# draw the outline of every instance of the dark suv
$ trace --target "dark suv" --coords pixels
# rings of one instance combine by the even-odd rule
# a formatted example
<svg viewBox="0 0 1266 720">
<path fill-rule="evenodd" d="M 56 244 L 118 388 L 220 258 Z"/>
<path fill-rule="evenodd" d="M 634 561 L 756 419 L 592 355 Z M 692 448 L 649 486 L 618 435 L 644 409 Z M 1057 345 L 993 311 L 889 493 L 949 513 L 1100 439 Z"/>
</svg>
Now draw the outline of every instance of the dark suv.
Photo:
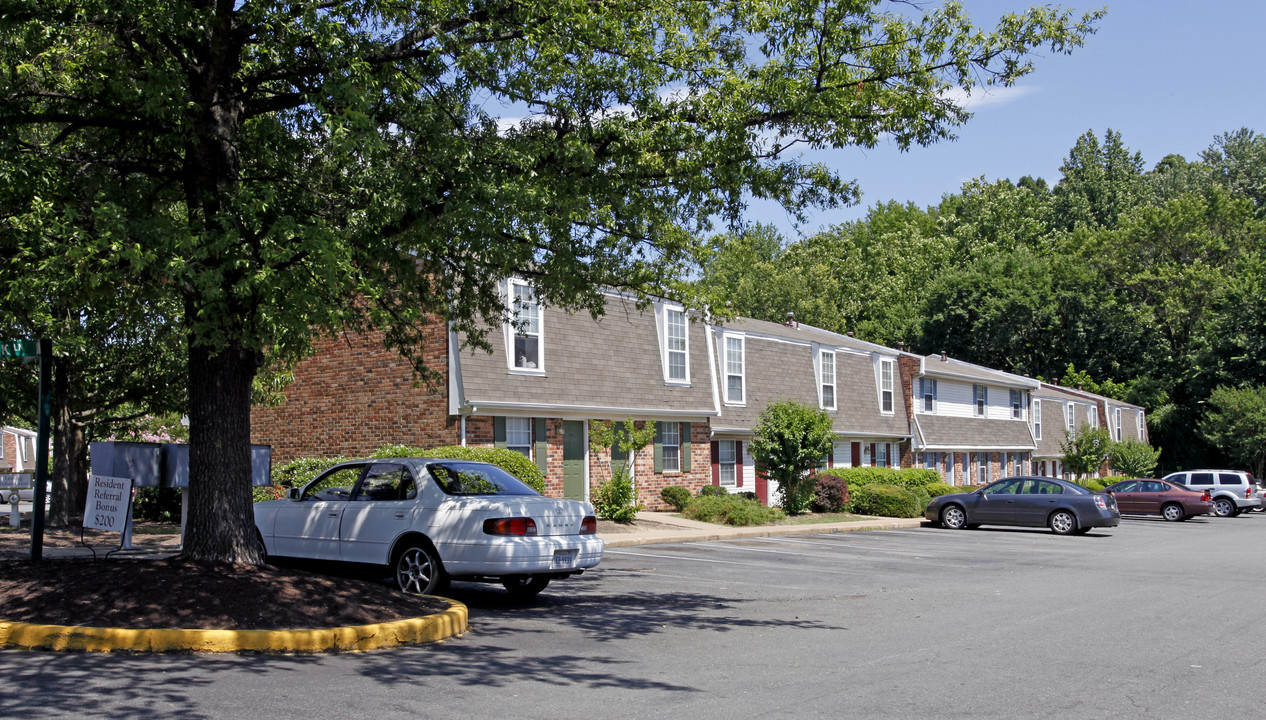
<svg viewBox="0 0 1266 720">
<path fill-rule="evenodd" d="M 1229 517 L 1237 515 L 1241 512 L 1260 509 L 1262 502 L 1262 497 L 1249 473 L 1241 471 L 1225 470 L 1208 470 L 1202 469 L 1172 473 L 1164 477 L 1164 480 L 1181 484 L 1195 490 L 1209 490 L 1215 514 L 1220 517 Z"/>
</svg>

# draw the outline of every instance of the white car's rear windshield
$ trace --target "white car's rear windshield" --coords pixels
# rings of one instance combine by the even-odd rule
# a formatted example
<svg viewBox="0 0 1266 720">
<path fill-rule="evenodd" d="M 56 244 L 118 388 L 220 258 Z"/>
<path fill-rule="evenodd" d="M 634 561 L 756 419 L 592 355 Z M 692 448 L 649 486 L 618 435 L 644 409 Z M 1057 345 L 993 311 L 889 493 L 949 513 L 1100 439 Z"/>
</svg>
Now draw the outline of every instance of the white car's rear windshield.
<svg viewBox="0 0 1266 720">
<path fill-rule="evenodd" d="M 455 461 L 429 464 L 428 469 L 436 482 L 445 493 L 452 495 L 540 495 L 537 491 L 498 467 L 484 464 Z"/>
</svg>

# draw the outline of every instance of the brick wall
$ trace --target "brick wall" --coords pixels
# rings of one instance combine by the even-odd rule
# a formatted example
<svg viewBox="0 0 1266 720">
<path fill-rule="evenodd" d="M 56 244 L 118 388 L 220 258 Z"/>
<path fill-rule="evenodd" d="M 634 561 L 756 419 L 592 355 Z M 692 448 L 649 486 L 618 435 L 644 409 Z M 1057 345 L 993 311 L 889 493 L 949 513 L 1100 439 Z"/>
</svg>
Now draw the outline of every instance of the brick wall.
<svg viewBox="0 0 1266 720">
<path fill-rule="evenodd" d="M 413 387 L 412 366 L 394 350 L 382 346 L 382 333 L 376 332 L 365 335 L 344 335 L 316 340 L 314 356 L 301 362 L 294 370 L 294 382 L 285 389 L 286 402 L 277 407 L 256 407 L 252 409 L 252 442 L 271 445 L 273 463 L 283 463 L 301 456 L 366 456 L 385 444 L 401 444 L 424 447 L 459 444 L 457 420 L 448 416 L 447 388 Z M 443 323 L 433 323 L 425 329 L 422 355 L 427 365 L 447 375 L 448 333 Z"/>
<path fill-rule="evenodd" d="M 12 433 L 4 432 L 0 434 L 3 441 L 3 457 L 0 457 L 0 472 L 9 472 L 15 467 L 18 454 L 18 449 L 16 445 L 16 438 Z"/>
<path fill-rule="evenodd" d="M 914 379 L 919 370 L 920 362 L 918 358 L 905 355 L 901 355 L 897 357 L 898 370 L 903 393 L 906 400 L 906 413 L 908 422 L 912 421 L 914 413 L 916 399 L 913 394 L 916 390 Z"/>
</svg>

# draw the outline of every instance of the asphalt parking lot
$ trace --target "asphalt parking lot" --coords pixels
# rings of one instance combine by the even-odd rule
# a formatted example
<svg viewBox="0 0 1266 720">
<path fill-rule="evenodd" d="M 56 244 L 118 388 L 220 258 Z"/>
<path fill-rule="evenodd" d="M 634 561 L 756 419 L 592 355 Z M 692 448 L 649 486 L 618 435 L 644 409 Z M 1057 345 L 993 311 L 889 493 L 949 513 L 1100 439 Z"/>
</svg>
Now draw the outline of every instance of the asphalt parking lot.
<svg viewBox="0 0 1266 720">
<path fill-rule="evenodd" d="M 459 584 L 450 594 L 471 606 L 471 633 L 439 645 L 360 655 L 312 657 L 109 657 L 0 652 L 0 673 L 11 676 L 37 659 L 41 678 L 25 686 L 42 698 L 41 716 L 73 716 L 89 703 L 102 714 L 155 717 L 331 717 L 350 708 L 373 717 L 688 717 L 1027 718 L 1252 717 L 1260 714 L 1264 681 L 1259 620 L 1263 584 L 1258 556 L 1266 538 L 1266 513 L 1227 519 L 1197 519 L 1183 523 L 1126 518 L 1120 528 L 1064 538 L 1043 530 L 923 528 L 610 549 L 598 571 L 553 584 L 535 604 L 513 606 L 499 589 Z M 22 706 L 12 696 L 0 698 L 0 714 L 16 716 Z"/>
</svg>

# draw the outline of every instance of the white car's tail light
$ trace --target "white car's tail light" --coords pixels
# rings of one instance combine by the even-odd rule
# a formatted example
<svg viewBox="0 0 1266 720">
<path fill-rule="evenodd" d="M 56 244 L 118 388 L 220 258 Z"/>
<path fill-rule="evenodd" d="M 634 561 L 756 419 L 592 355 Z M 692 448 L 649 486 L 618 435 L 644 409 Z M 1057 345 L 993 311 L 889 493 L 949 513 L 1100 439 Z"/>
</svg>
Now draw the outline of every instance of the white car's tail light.
<svg viewBox="0 0 1266 720">
<path fill-rule="evenodd" d="M 535 521 L 530 518 L 521 518 L 504 518 L 488 519 L 484 521 L 483 530 L 485 534 L 507 536 L 537 536 L 537 529 Z"/>
<path fill-rule="evenodd" d="M 596 534 L 597 528 L 597 521 L 595 516 L 586 516 L 581 523 L 579 534 Z"/>
</svg>

